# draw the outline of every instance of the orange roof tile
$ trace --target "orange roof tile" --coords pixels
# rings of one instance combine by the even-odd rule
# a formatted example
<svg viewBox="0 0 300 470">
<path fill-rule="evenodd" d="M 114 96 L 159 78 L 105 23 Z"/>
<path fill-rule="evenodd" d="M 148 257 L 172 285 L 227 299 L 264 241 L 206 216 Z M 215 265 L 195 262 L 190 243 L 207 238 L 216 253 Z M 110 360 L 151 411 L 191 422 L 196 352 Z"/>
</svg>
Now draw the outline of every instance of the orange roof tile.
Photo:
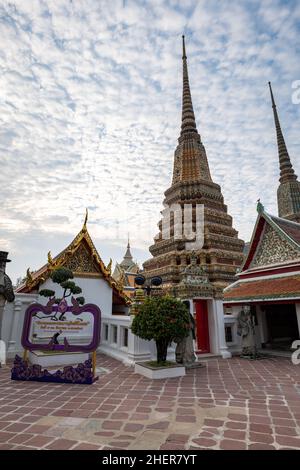
<svg viewBox="0 0 300 470">
<path fill-rule="evenodd" d="M 255 281 L 239 282 L 224 292 L 224 301 L 226 302 L 232 300 L 236 301 L 239 300 L 250 300 L 257 299 L 262 300 L 286 298 L 288 297 L 300 299 L 300 275 L 293 275 L 277 278 L 263 279 Z"/>
</svg>

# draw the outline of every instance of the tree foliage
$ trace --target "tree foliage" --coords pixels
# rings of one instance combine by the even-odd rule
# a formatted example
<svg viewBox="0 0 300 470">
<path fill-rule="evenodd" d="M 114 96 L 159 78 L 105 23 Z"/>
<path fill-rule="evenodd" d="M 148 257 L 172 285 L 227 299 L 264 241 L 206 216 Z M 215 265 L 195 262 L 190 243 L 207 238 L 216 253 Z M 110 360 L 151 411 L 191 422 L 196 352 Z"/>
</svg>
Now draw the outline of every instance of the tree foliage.
<svg viewBox="0 0 300 470">
<path fill-rule="evenodd" d="M 184 303 L 174 298 L 167 296 L 162 297 L 148 297 L 138 308 L 138 312 L 134 318 L 132 324 L 131 329 L 134 334 L 146 340 L 155 340 L 157 349 L 157 362 L 164 363 L 166 359 L 168 345 L 173 341 L 184 337 L 188 335 L 190 327 L 189 314 L 187 307 Z"/>
</svg>

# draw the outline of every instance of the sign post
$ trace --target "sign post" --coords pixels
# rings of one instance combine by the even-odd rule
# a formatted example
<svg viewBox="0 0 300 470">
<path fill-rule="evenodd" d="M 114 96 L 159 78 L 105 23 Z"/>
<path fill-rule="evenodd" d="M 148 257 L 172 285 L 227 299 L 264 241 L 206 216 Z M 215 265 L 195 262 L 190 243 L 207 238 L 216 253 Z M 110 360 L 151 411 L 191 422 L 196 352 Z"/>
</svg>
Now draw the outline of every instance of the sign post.
<svg viewBox="0 0 300 470">
<path fill-rule="evenodd" d="M 54 299 L 50 299 L 46 306 L 36 303 L 29 306 L 25 313 L 21 342 L 24 349 L 23 359 L 16 355 L 11 377 L 13 380 L 32 380 L 46 382 L 92 384 L 96 379 L 96 351 L 100 343 L 101 325 L 101 312 L 98 306 L 91 304 L 80 305 L 73 296 L 71 299 L 72 305 L 68 305 L 65 299 L 56 304 Z M 66 366 L 61 370 L 51 373 L 37 364 L 30 365 L 28 361 L 28 351 L 42 351 L 52 353 L 88 353 L 92 355 L 92 359 L 87 360 L 75 367 L 71 366 Z"/>
</svg>

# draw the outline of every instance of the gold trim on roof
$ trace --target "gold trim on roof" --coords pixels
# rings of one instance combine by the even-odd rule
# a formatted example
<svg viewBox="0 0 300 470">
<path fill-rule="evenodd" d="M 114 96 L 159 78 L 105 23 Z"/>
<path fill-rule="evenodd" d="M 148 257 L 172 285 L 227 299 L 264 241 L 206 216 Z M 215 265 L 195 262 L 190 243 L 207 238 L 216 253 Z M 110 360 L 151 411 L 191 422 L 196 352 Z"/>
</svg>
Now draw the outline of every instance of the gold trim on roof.
<svg viewBox="0 0 300 470">
<path fill-rule="evenodd" d="M 111 259 L 107 267 L 105 265 L 97 251 L 89 234 L 86 225 L 88 215 L 88 211 L 82 228 L 71 243 L 59 254 L 55 257 L 53 259 L 49 250 L 47 257 L 48 263 L 36 272 L 32 273 L 28 267 L 25 284 L 21 285 L 17 290 L 17 292 L 27 292 L 39 287 L 40 283 L 45 281 L 50 275 L 53 269 L 63 266 L 67 261 L 75 252 L 77 250 L 81 243 L 85 242 L 87 245 L 94 261 L 103 277 L 119 297 L 123 299 L 126 304 L 130 304 L 130 300 L 123 291 L 123 286 L 115 281 L 111 274 Z M 90 273 L 94 275 L 98 273 Z M 83 273 L 86 275 L 89 273 Z"/>
</svg>

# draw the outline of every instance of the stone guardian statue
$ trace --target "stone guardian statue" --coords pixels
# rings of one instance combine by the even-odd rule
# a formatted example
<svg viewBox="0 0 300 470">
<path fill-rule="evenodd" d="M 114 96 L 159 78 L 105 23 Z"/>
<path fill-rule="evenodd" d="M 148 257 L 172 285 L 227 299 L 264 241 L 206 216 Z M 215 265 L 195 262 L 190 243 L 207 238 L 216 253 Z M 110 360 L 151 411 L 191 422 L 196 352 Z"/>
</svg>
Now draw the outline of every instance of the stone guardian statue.
<svg viewBox="0 0 300 470">
<path fill-rule="evenodd" d="M 175 352 L 176 358 L 176 362 L 183 365 L 187 367 L 192 367 L 196 360 L 196 356 L 194 350 L 194 340 L 196 339 L 195 332 L 195 321 L 193 315 L 190 314 L 190 328 L 188 336 L 186 336 L 177 341 L 175 340 L 177 344 Z"/>
<path fill-rule="evenodd" d="M 12 283 L 9 277 L 5 272 L 6 267 L 6 263 L 11 261 L 7 257 L 8 253 L 4 251 L 0 251 L 0 340 L 2 337 L 2 326 L 4 310 L 4 306 L 6 302 L 13 302 L 15 298 Z"/>
<path fill-rule="evenodd" d="M 238 315 L 237 320 L 237 335 L 241 336 L 242 342 L 242 356 L 246 357 L 257 358 L 257 350 L 255 340 L 255 330 L 254 319 L 251 313 L 250 306 L 244 306 Z"/>
</svg>

